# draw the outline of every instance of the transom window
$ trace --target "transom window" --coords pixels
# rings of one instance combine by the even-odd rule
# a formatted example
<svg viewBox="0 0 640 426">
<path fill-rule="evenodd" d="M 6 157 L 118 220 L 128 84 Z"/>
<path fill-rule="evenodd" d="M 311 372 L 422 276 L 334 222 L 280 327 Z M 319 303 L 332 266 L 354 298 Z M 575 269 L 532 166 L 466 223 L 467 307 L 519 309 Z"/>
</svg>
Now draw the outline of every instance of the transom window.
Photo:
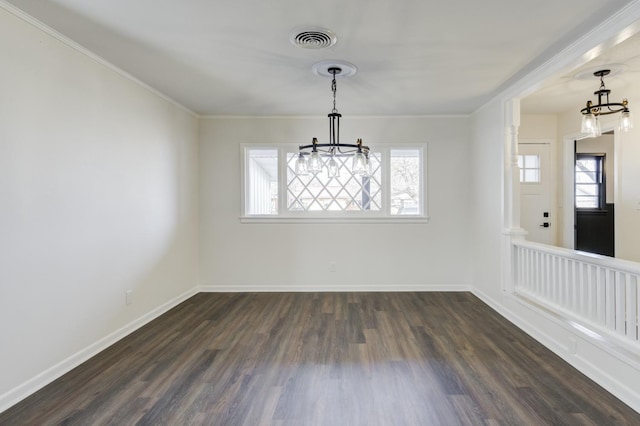
<svg viewBox="0 0 640 426">
<path fill-rule="evenodd" d="M 385 219 L 401 218 L 426 220 L 425 203 L 424 160 L 426 148 L 423 144 L 409 147 L 397 146 L 375 147 L 369 154 L 369 172 L 366 176 L 351 173 L 352 156 L 334 157 L 338 164 L 338 175 L 330 177 L 325 169 L 317 174 L 299 175 L 294 171 L 298 153 L 297 146 L 289 145 L 273 146 L 243 146 L 244 166 L 244 187 L 243 219 L 342 219 Z"/>
</svg>

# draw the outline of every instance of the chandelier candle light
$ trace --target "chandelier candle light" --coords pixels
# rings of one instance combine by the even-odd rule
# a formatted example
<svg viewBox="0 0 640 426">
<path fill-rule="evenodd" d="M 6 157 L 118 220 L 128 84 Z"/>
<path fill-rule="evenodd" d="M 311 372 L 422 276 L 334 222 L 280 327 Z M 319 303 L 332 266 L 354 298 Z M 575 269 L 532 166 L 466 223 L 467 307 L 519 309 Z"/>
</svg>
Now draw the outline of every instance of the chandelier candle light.
<svg viewBox="0 0 640 426">
<path fill-rule="evenodd" d="M 631 129 L 633 125 L 630 112 L 628 108 L 628 99 L 623 99 L 621 103 L 613 103 L 609 102 L 609 95 L 611 91 L 605 87 L 603 77 L 610 74 L 611 70 L 605 69 L 594 72 L 594 76 L 599 77 L 601 82 L 599 90 L 593 93 L 598 96 L 598 104 L 594 106 L 591 100 L 587 101 L 586 107 L 581 110 L 582 115 L 582 123 L 581 132 L 587 134 L 592 137 L 596 137 L 601 135 L 601 124 L 598 116 L 617 113 L 621 113 L 619 121 L 619 130 L 626 132 Z"/>
<path fill-rule="evenodd" d="M 364 145 L 361 138 L 354 144 L 340 143 L 340 120 L 341 116 L 336 107 L 336 93 L 337 89 L 336 78 L 343 70 L 339 65 L 330 65 L 323 73 L 318 71 L 318 75 L 326 75 L 332 77 L 331 89 L 333 94 L 333 108 L 328 115 L 329 121 L 329 143 L 321 143 L 314 137 L 311 144 L 299 146 L 299 152 L 295 167 L 295 173 L 299 175 L 318 174 L 326 166 L 329 178 L 339 176 L 339 163 L 335 157 L 352 156 L 352 165 L 351 170 L 354 175 L 368 176 L 370 172 L 369 155 L 369 147 Z M 323 156 L 327 161 L 323 161 Z"/>
</svg>

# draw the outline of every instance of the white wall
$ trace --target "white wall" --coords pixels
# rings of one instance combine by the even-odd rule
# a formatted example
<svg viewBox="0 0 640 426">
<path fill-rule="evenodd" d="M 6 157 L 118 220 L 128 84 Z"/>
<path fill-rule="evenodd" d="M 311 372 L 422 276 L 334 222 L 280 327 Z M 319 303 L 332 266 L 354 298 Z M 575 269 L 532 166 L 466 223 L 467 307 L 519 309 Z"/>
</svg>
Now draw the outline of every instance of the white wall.
<svg viewBox="0 0 640 426">
<path fill-rule="evenodd" d="M 472 197 L 473 214 L 472 218 L 472 274 L 474 285 L 481 292 L 496 298 L 501 294 L 502 250 L 504 225 L 503 196 L 503 172 L 505 129 L 502 123 L 504 113 L 501 102 L 495 101 L 486 105 L 472 116 L 472 138 L 471 155 L 474 160 L 472 164 L 470 186 Z"/>
<path fill-rule="evenodd" d="M 127 326 L 190 292 L 197 286 L 197 199 L 198 193 L 197 150 L 198 124 L 195 116 L 0 8 L 0 191 L 0 410 L 67 369 Z M 133 290 L 132 304 L 125 307 L 125 291 Z"/>
<path fill-rule="evenodd" d="M 470 274 L 468 249 L 471 211 L 468 168 L 470 164 L 468 118 L 367 118 L 346 116 L 341 127 L 343 140 L 354 140 L 360 136 L 371 147 L 378 143 L 428 143 L 428 200 L 430 223 L 424 224 L 240 224 L 240 143 L 290 143 L 295 145 L 310 141 L 313 136 L 323 139 L 328 127 L 327 118 L 215 118 L 203 120 L 201 130 L 201 283 L 206 286 L 236 290 L 383 289 L 469 288 Z M 336 261 L 336 272 L 329 272 L 329 261 Z"/>
<path fill-rule="evenodd" d="M 558 118 L 556 114 L 522 114 L 519 130 L 519 139 L 544 139 L 556 142 L 557 137 L 557 124 Z M 554 149 L 556 146 L 554 143 Z"/>
</svg>

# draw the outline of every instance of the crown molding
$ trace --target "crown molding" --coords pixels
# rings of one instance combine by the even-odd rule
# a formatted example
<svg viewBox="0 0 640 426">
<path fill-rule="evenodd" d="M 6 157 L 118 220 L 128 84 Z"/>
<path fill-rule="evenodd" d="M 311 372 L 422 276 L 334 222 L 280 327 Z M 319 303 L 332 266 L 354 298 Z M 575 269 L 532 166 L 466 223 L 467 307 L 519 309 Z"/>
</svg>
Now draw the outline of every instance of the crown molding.
<svg viewBox="0 0 640 426">
<path fill-rule="evenodd" d="M 43 32 L 70 48 L 114 72 L 122 77 L 131 81 L 137 85 L 196 118 L 201 118 L 198 114 L 188 108 L 165 94 L 154 88 L 105 59 L 76 42 L 49 26 L 4 0 L 0 0 L 0 8 Z"/>
</svg>

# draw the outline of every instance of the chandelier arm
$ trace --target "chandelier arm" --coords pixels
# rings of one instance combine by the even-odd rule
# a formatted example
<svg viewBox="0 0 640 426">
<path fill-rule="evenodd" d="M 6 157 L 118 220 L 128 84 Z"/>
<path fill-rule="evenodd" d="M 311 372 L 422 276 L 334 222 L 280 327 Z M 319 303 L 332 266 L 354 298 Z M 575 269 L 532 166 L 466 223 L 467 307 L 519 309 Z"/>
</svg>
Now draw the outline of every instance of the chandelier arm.
<svg viewBox="0 0 640 426">
<path fill-rule="evenodd" d="M 593 105 L 583 108 L 580 112 L 585 115 L 591 113 L 595 115 L 606 115 L 624 111 L 625 108 L 629 107 L 623 103 L 608 103 L 604 104 Z M 604 107 L 608 110 L 603 110 Z M 617 107 L 614 109 L 611 107 Z"/>
<path fill-rule="evenodd" d="M 588 105 L 588 106 L 580 110 L 580 112 L 584 115 L 592 113 L 592 110 L 594 110 L 594 106 L 592 105 Z"/>
<path fill-rule="evenodd" d="M 340 148 L 343 147 L 353 147 L 357 148 L 358 147 L 357 145 L 349 144 L 343 144 L 338 146 L 338 152 L 340 152 L 342 154 L 350 153 L 354 151 L 352 150 L 348 151 L 344 151 Z"/>
<path fill-rule="evenodd" d="M 624 111 L 625 107 L 623 104 L 619 103 L 610 103 L 612 104 L 603 105 L 603 107 L 605 107 L 609 110 L 605 111 L 601 111 L 600 110 L 599 115 L 607 115 L 616 113 Z M 613 109 L 611 108 L 613 106 L 618 107 L 620 108 Z"/>
<path fill-rule="evenodd" d="M 326 148 L 335 146 L 338 147 L 354 148 L 358 149 L 359 145 L 355 144 L 342 144 L 336 145 L 328 143 L 319 143 L 315 145 L 318 148 Z M 312 149 L 314 145 L 311 144 L 307 145 L 301 145 L 299 146 L 299 150 Z M 362 150 L 369 150 L 369 148 L 365 146 L 360 146 Z"/>
</svg>

